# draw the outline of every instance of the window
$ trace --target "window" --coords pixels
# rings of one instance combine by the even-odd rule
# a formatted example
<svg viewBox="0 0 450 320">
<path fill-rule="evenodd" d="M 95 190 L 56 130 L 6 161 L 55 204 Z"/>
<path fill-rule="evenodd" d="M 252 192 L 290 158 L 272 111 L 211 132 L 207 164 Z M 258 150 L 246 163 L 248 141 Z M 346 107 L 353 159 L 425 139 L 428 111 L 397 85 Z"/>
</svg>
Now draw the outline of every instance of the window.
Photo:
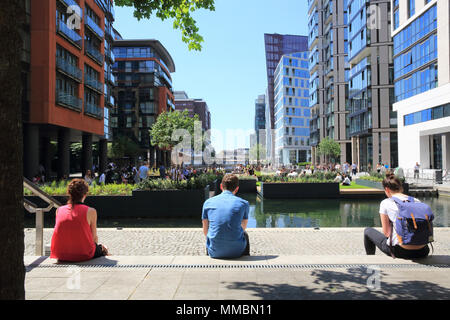
<svg viewBox="0 0 450 320">
<path fill-rule="evenodd" d="M 415 13 L 415 0 L 408 0 L 408 18 L 412 17 Z"/>
<path fill-rule="evenodd" d="M 397 8 L 394 12 L 393 19 L 394 17 L 394 30 L 398 28 L 399 26 L 399 11 Z"/>
</svg>

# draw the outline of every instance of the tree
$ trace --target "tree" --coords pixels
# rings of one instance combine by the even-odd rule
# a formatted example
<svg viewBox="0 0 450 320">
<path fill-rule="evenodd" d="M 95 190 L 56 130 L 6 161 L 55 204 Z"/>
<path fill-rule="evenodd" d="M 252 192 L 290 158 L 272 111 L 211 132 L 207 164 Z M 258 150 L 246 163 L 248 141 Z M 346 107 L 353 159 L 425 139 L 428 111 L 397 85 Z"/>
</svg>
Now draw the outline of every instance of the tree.
<svg viewBox="0 0 450 320">
<path fill-rule="evenodd" d="M 194 135 L 195 121 L 199 121 L 198 115 L 194 115 L 194 117 L 190 117 L 188 111 L 184 109 L 183 113 L 179 111 L 165 112 L 159 115 L 155 123 L 150 131 L 151 141 L 152 146 L 156 146 L 162 150 L 168 151 L 172 150 L 175 146 L 182 142 L 183 137 L 181 137 L 177 140 L 172 140 L 173 133 L 177 130 L 182 129 L 187 130 L 191 137 L 191 146 L 194 146 Z M 167 165 L 167 158 L 163 160 Z"/>
<path fill-rule="evenodd" d="M 23 198 L 23 152 L 22 107 L 21 56 L 23 45 L 21 33 L 23 29 L 26 15 L 24 1 L 10 0 L 3 0 L 0 9 L 0 32 L 3 36 L 0 51 L 0 82 L 2 86 L 2 92 L 0 96 L 0 121 L 2 132 L 0 139 L 1 150 L 0 155 L 0 255 L 0 299 L 25 299 L 25 294 L 24 284 L 25 272 L 23 257 L 24 251 Z"/>
<path fill-rule="evenodd" d="M 249 152 L 250 160 L 255 161 L 257 161 L 258 165 L 261 161 L 262 162 L 264 163 L 267 159 L 267 154 L 265 146 L 264 146 L 261 144 L 256 144 L 251 148 Z"/>
<path fill-rule="evenodd" d="M 191 17 L 191 12 L 201 9 L 206 9 L 211 11 L 215 11 L 214 0 L 166 0 L 162 1 L 140 0 L 115 0 L 115 5 L 118 6 L 134 7 L 134 15 L 139 21 L 143 18 L 150 19 L 153 13 L 163 21 L 169 18 L 174 19 L 173 25 L 174 29 L 180 29 L 182 33 L 182 41 L 188 44 L 189 50 L 201 50 L 202 48 L 201 44 L 204 40 L 202 36 L 198 33 L 199 29 L 196 24 L 196 21 Z"/>
<path fill-rule="evenodd" d="M 113 144 L 112 142 L 111 147 L 112 148 L 108 148 L 108 158 L 118 159 L 128 157 L 134 158 L 138 156 L 141 152 L 141 147 L 128 136 L 118 136 L 114 138 Z"/>
<path fill-rule="evenodd" d="M 326 139 L 321 140 L 321 141 L 318 147 L 318 154 L 324 156 L 327 163 L 329 160 L 338 158 L 340 156 L 341 152 L 340 144 L 332 139 L 328 137 L 324 138 Z"/>
<path fill-rule="evenodd" d="M 3 0 L 0 9 L 0 32 L 2 36 L 2 45 L 0 49 L 0 82 L 3 90 L 0 96 L 0 122 L 2 131 L 9 133 L 0 136 L 0 143 L 2 150 L 0 157 L 0 187 L 2 191 L 0 197 L 0 260 L 4 263 L 0 263 L 0 299 L 25 299 L 24 285 L 25 271 L 23 259 L 24 247 L 23 208 L 23 138 L 21 100 L 22 102 L 21 59 L 23 44 L 22 33 L 26 19 L 25 0 Z M 181 29 L 183 41 L 188 44 L 189 49 L 200 50 L 203 39 L 198 33 L 196 22 L 191 16 L 191 12 L 201 8 L 215 11 L 213 0 L 167 0 L 163 1 L 153 0 L 115 0 L 116 6 L 132 6 L 136 9 L 134 14 L 138 19 L 151 17 L 154 13 L 160 19 L 174 18 L 174 29 Z"/>
</svg>

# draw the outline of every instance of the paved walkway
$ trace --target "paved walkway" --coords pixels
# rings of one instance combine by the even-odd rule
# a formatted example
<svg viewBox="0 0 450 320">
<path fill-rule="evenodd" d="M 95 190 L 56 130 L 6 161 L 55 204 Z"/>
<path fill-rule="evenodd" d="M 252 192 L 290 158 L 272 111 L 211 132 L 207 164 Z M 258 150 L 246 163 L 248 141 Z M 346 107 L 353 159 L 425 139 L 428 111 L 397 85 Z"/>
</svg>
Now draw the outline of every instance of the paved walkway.
<svg viewBox="0 0 450 320">
<path fill-rule="evenodd" d="M 421 262 L 414 262 L 377 256 L 269 256 L 247 257 L 235 260 L 215 260 L 208 257 L 177 256 L 149 257 L 124 257 L 116 256 L 96 259 L 84 264 L 72 265 L 59 265 L 47 258 L 33 257 L 29 256 L 24 259 L 27 266 L 26 287 L 26 299 L 75 300 L 83 299 L 94 300 L 98 299 L 117 300 L 242 300 L 281 299 L 287 300 L 314 299 L 450 299 L 450 260 L 448 256 L 435 257 Z"/>
<path fill-rule="evenodd" d="M 248 229 L 251 251 L 251 255 L 365 255 L 363 244 L 363 228 L 324 228 L 317 230 L 306 228 L 298 228 L 260 229 Z M 122 256 L 205 256 L 205 238 L 201 229 L 188 229 L 184 228 L 172 229 L 125 229 L 120 230 L 112 229 L 98 229 L 99 242 L 107 246 L 112 254 Z M 450 228 L 435 228 L 435 240 L 434 246 L 436 254 L 450 255 Z M 25 255 L 34 255 L 35 229 L 25 229 Z M 44 243 L 50 243 L 53 229 L 44 229 Z"/>
<path fill-rule="evenodd" d="M 219 300 L 304 299 L 450 299 L 450 228 L 435 228 L 435 252 L 433 256 L 421 261 L 396 260 L 379 253 L 374 256 L 365 256 L 362 241 L 362 228 L 347 229 L 339 228 L 328 228 L 319 230 L 305 229 L 249 229 L 252 256 L 231 260 L 216 260 L 205 256 L 204 237 L 200 229 L 99 229 L 99 240 L 108 245 L 113 255 L 79 264 L 59 264 L 47 257 L 34 257 L 34 229 L 25 230 L 26 249 L 25 262 L 27 267 L 26 282 L 26 299 L 90 299 L 126 300 L 130 299 L 199 300 L 215 299 Z M 50 241 L 52 229 L 45 229 L 46 244 Z"/>
</svg>

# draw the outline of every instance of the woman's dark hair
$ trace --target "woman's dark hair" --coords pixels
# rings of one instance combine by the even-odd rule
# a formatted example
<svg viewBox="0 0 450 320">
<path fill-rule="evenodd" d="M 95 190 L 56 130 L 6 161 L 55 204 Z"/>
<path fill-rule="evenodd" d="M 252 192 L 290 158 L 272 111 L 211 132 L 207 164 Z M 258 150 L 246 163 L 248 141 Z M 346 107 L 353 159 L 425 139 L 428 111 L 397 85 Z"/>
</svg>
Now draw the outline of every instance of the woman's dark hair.
<svg viewBox="0 0 450 320">
<path fill-rule="evenodd" d="M 68 204 L 72 204 L 73 207 L 73 205 L 81 203 L 82 200 L 84 196 L 88 193 L 89 189 L 88 185 L 84 179 L 73 179 L 69 184 L 67 190 L 68 196 L 69 194 Z"/>
<path fill-rule="evenodd" d="M 385 179 L 382 182 L 383 188 L 387 188 L 395 192 L 403 192 L 403 187 L 402 183 L 398 177 L 392 172 L 387 172 L 386 175 Z"/>
</svg>

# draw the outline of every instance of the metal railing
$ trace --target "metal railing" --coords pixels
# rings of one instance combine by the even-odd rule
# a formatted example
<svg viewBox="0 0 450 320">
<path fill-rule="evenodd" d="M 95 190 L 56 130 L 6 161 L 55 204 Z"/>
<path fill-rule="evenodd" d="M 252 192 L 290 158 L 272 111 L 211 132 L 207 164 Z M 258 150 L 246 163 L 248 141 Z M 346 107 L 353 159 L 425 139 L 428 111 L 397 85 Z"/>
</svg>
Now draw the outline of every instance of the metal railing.
<svg viewBox="0 0 450 320">
<path fill-rule="evenodd" d="M 54 208 L 58 208 L 62 206 L 60 202 L 55 199 L 41 190 L 40 188 L 24 177 L 23 180 L 23 187 L 31 191 L 33 195 L 37 196 L 46 202 L 49 205 L 45 208 L 40 208 L 32 202 L 24 198 L 24 206 L 27 211 L 35 214 L 36 226 L 36 233 L 35 252 L 36 256 L 44 256 L 44 242 L 43 238 L 44 224 L 44 213 L 50 212 Z"/>
<path fill-rule="evenodd" d="M 56 67 L 62 71 L 66 73 L 79 81 L 83 80 L 82 79 L 82 71 L 76 66 L 70 63 L 66 60 L 61 57 L 57 57 L 56 60 Z"/>
</svg>

